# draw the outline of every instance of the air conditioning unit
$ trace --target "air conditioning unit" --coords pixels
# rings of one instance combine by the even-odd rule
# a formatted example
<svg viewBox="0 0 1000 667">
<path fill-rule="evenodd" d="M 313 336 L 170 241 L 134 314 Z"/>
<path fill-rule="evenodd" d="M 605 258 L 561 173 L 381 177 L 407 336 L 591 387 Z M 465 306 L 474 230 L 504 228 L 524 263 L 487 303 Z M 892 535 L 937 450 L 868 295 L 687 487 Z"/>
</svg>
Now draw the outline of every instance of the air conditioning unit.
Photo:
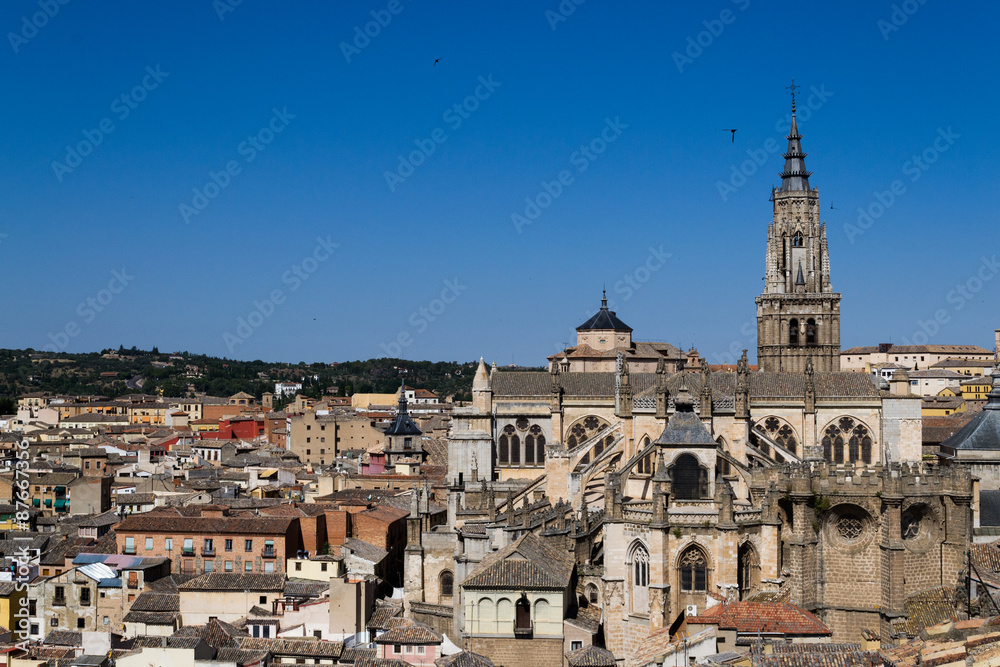
<svg viewBox="0 0 1000 667">
<path fill-rule="evenodd" d="M 690 605 L 686 605 L 686 611 L 685 613 L 686 617 L 690 617 L 697 616 L 698 609 L 697 605 L 692 605 L 688 604 Z"/>
</svg>

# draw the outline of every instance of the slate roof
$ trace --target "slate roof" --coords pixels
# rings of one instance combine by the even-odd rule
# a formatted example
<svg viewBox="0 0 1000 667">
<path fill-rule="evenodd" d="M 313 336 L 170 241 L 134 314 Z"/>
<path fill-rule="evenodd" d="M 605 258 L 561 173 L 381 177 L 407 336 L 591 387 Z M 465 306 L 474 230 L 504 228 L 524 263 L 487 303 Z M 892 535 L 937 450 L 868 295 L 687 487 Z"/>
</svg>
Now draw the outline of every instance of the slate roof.
<svg viewBox="0 0 1000 667">
<path fill-rule="evenodd" d="M 993 387 L 988 396 L 988 403 L 968 423 L 941 444 L 941 447 L 956 451 L 963 450 L 1000 450 L 1000 375 L 993 382 Z"/>
<path fill-rule="evenodd" d="M 285 575 L 281 573 L 236 573 L 212 572 L 204 574 L 178 586 L 179 590 L 248 591 L 283 591 L 285 582 Z"/>
<path fill-rule="evenodd" d="M 790 635 L 830 636 L 832 631 L 815 616 L 806 610 L 789 603 L 764 603 L 741 601 L 711 607 L 698 616 L 687 618 L 688 624 L 712 624 L 724 629 L 733 629 L 742 634 L 771 633 Z"/>
<path fill-rule="evenodd" d="M 632 328 L 627 325 L 619 319 L 614 311 L 610 311 L 607 306 L 607 300 L 603 297 L 601 309 L 584 323 L 577 327 L 576 331 L 601 330 L 608 330 L 632 332 Z"/>
<path fill-rule="evenodd" d="M 701 444 L 716 445 L 715 441 L 702 421 L 693 411 L 678 411 L 670 418 L 661 435 L 657 438 L 656 443 L 669 445 L 676 444 Z"/>
<path fill-rule="evenodd" d="M 605 649 L 590 645 L 577 650 L 566 653 L 567 664 L 571 667 L 616 667 L 617 663 L 614 654 Z"/>
<path fill-rule="evenodd" d="M 462 585 L 464 588 L 523 589 L 562 589 L 568 586 L 575 566 L 574 560 L 564 551 L 551 547 L 540 538 L 531 533 L 527 533 L 510 545 L 484 558 Z"/>
</svg>

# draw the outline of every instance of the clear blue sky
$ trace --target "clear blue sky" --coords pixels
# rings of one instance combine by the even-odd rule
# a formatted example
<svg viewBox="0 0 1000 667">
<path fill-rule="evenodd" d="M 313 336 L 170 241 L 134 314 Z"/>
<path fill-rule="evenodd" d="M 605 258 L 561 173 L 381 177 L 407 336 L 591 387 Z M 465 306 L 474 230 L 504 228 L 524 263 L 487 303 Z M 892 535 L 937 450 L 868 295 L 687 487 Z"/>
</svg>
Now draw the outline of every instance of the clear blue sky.
<svg viewBox="0 0 1000 667">
<path fill-rule="evenodd" d="M 0 244 L 6 277 L 0 346 L 92 351 L 121 344 L 291 362 L 369 358 L 397 351 L 404 358 L 541 364 L 599 304 L 602 284 L 637 338 L 695 346 L 714 363 L 741 347 L 756 349 L 754 298 L 762 288 L 770 190 L 783 163 L 767 142 L 784 149 L 789 82 L 801 83 L 799 125 L 828 228 L 834 288 L 842 293 L 842 346 L 911 341 L 923 322 L 932 342 L 992 345 L 992 330 L 999 326 L 998 223 L 998 5 L 926 1 L 854 3 L 724 1 L 697 3 L 568 1 L 540 2 L 266 2 L 259 0 L 108 2 L 9 0 L 0 6 L 2 81 L 6 92 L 0 172 L 4 188 Z M 514 222 L 545 188 L 558 193 L 529 225 Z M 858 207 L 877 212 L 895 180 L 897 195 L 862 229 Z M 742 182 L 732 172 L 755 154 L 764 163 Z M 422 145 L 415 169 L 399 165 Z M 926 151 L 933 164 L 911 162 Z M 721 194 L 719 182 L 741 185 Z"/>
</svg>

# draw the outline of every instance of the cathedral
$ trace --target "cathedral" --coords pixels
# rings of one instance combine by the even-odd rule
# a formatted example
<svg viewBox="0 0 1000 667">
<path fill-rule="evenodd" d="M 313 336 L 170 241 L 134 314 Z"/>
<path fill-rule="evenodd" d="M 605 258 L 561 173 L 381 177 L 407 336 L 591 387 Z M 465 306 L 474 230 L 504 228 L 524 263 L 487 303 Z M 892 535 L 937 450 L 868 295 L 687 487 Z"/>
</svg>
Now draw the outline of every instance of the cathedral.
<svg viewBox="0 0 1000 667">
<path fill-rule="evenodd" d="M 773 219 L 767 230 L 765 287 L 757 299 L 759 371 L 751 368 L 745 351 L 735 368 L 714 369 L 668 345 L 632 342 L 632 330 L 606 304 L 577 330 L 577 345 L 549 358 L 546 371 L 503 370 L 480 363 L 473 384 L 473 405 L 454 409 L 449 441 L 448 523 L 421 533 L 421 512 L 412 513 L 406 563 L 405 597 L 411 613 L 485 651 L 502 651 L 506 641 L 533 641 L 532 652 L 551 661 L 576 626 L 568 620 L 561 635 L 549 615 L 557 587 L 566 620 L 585 608 L 599 611 L 601 643 L 620 659 L 632 654 L 645 638 L 721 601 L 776 596 L 813 612 L 832 629 L 836 641 L 859 641 L 863 628 L 887 638 L 904 618 L 903 600 L 914 592 L 958 583 L 971 530 L 972 479 L 964 467 L 928 467 L 921 461 L 921 404 L 906 382 L 880 383 L 866 374 L 839 372 L 841 294 L 832 291 L 825 224 L 819 220 L 819 191 L 810 185 L 792 98 L 792 116 L 781 186 L 772 191 Z M 557 569 L 526 575 L 514 565 L 544 551 L 529 536 L 561 545 L 547 561 L 575 560 L 575 581 Z M 440 595 L 442 578 L 447 576 L 449 596 Z M 553 589 L 529 590 L 536 579 Z M 549 629 L 527 636 L 526 627 Z"/>
</svg>

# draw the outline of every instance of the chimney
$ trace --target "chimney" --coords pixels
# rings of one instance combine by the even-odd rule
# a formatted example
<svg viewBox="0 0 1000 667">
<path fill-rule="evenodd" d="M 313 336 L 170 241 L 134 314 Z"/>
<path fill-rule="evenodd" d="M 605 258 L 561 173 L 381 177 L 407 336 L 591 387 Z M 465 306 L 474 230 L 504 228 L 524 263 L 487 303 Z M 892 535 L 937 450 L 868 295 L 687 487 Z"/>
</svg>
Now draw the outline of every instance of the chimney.
<svg viewBox="0 0 1000 667">
<path fill-rule="evenodd" d="M 904 369 L 897 369 L 893 374 L 890 381 L 890 393 L 894 395 L 899 395 L 903 396 L 910 395 L 910 380 L 907 373 Z"/>
</svg>

